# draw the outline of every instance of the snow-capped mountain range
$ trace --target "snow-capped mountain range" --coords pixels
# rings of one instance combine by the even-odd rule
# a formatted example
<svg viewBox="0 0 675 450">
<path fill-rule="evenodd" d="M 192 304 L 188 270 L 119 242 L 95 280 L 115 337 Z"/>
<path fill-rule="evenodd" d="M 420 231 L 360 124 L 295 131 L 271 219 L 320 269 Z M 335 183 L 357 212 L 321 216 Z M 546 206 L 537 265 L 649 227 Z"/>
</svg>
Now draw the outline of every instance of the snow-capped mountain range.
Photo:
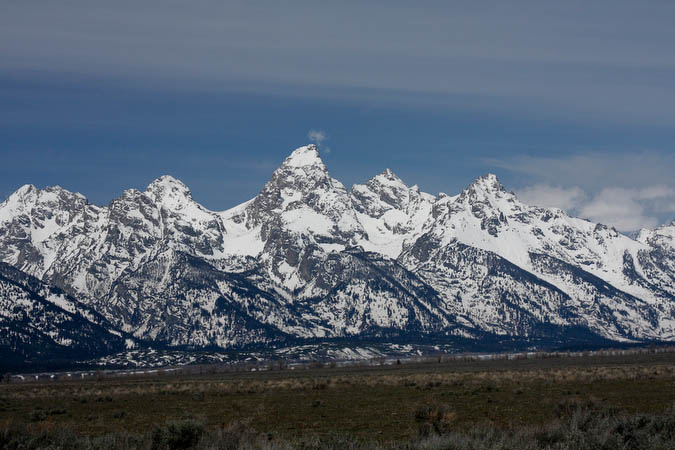
<svg viewBox="0 0 675 450">
<path fill-rule="evenodd" d="M 225 211 L 211 211 L 194 201 L 188 187 L 172 176 L 161 176 L 141 192 L 131 188 L 104 207 L 90 204 L 85 197 L 56 186 L 41 189 L 26 184 L 0 204 L 0 308 L 0 346 L 28 356 L 38 340 L 45 349 L 74 347 L 80 341 L 62 330 L 81 322 L 91 348 L 103 354 L 125 346 L 159 345 L 196 348 L 238 348 L 335 339 L 366 340 L 432 340 L 466 342 L 523 342 L 534 339 L 554 345 L 603 341 L 635 342 L 675 340 L 675 223 L 652 230 L 642 230 L 635 240 L 603 225 L 568 216 L 562 210 L 525 205 L 503 187 L 494 175 L 482 176 L 456 196 L 431 195 L 409 186 L 389 170 L 350 190 L 330 175 L 314 145 L 298 148 L 289 155 L 254 199 Z"/>
</svg>

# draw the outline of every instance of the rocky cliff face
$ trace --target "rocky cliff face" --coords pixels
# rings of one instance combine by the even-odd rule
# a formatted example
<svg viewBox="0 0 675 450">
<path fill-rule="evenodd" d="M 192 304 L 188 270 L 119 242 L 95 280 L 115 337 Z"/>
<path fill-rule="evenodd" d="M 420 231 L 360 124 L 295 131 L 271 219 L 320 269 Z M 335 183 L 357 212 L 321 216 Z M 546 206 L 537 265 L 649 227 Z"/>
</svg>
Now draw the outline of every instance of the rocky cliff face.
<svg viewBox="0 0 675 450">
<path fill-rule="evenodd" d="M 440 339 L 460 336 L 470 339 L 505 336 L 517 338 L 549 337 L 559 344 L 571 332 L 619 341 L 675 340 L 675 223 L 653 230 L 643 230 L 635 241 L 611 228 L 566 215 L 562 210 L 524 205 L 491 174 L 479 178 L 457 196 L 434 196 L 407 185 L 389 169 L 349 191 L 329 174 L 314 145 L 296 149 L 272 175 L 259 194 L 250 201 L 226 211 L 210 211 L 194 201 L 188 187 L 168 175 L 153 181 L 144 192 L 128 190 L 104 208 L 89 204 L 84 196 L 56 187 L 41 189 L 25 185 L 0 204 L 0 260 L 47 285 L 59 288 L 81 309 L 93 313 L 87 323 L 145 340 L 172 346 L 237 348 L 318 339 Z"/>
<path fill-rule="evenodd" d="M 36 279 L 4 263 L 0 263 L 0 356 L 4 367 L 23 364 L 46 359 L 55 360 L 71 360 L 75 358 L 90 358 L 104 355 L 136 346 L 136 342 L 118 331 L 102 316 L 56 288 L 48 286 Z"/>
</svg>

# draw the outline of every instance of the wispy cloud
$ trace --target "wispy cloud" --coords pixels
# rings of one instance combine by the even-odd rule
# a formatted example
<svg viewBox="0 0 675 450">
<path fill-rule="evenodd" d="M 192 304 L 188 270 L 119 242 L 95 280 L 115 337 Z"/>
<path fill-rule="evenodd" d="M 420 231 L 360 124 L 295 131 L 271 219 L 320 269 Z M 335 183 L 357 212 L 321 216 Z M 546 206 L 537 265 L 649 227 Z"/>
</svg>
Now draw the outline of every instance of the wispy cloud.
<svg viewBox="0 0 675 450">
<path fill-rule="evenodd" d="M 588 194 L 578 187 L 566 188 L 539 184 L 522 188 L 517 191 L 518 197 L 526 203 L 540 206 L 560 208 L 574 215 L 616 227 L 619 231 L 633 231 L 643 228 L 653 228 L 675 213 L 675 189 L 662 185 L 649 186 L 644 188 L 636 189 L 613 187 L 605 188 L 594 194 Z"/>
<path fill-rule="evenodd" d="M 522 187 L 516 192 L 524 202 L 541 206 L 558 207 L 578 216 L 613 226 L 622 231 L 633 231 L 643 227 L 650 228 L 671 220 L 675 214 L 675 188 L 672 175 L 675 171 L 675 155 L 662 152 L 648 151 L 636 153 L 623 153 L 613 154 L 602 152 L 566 155 L 557 157 L 535 157 L 524 155 L 489 161 L 492 166 L 507 170 L 521 182 Z"/>
<path fill-rule="evenodd" d="M 604 152 L 600 151 L 570 154 L 559 156 L 541 156 L 519 155 L 496 159 L 485 159 L 484 162 L 495 168 L 506 170 L 524 178 L 526 182 L 533 184 L 545 184 L 557 186 L 578 186 L 587 191 L 596 191 L 609 186 L 632 188 L 661 184 L 668 185 L 672 183 L 675 170 L 675 152 L 656 151 L 652 150 L 637 152 Z"/>
<path fill-rule="evenodd" d="M 307 136 L 310 141 L 320 146 L 322 145 L 322 144 L 328 137 L 325 131 L 316 129 L 312 129 L 308 132 Z"/>
<path fill-rule="evenodd" d="M 566 188 L 559 186 L 553 186 L 541 184 L 531 186 L 527 186 L 517 191 L 518 197 L 526 203 L 546 207 L 554 207 L 566 210 L 571 210 L 575 208 L 585 199 L 586 195 L 582 189 L 576 186 Z"/>
<path fill-rule="evenodd" d="M 657 225 L 657 218 L 646 215 L 643 206 L 632 196 L 627 197 L 625 191 L 617 188 L 609 188 L 603 190 L 588 203 L 580 208 L 580 214 L 592 220 L 604 223 L 608 223 L 616 227 L 620 230 L 635 230 L 644 227 L 650 228 Z"/>
</svg>

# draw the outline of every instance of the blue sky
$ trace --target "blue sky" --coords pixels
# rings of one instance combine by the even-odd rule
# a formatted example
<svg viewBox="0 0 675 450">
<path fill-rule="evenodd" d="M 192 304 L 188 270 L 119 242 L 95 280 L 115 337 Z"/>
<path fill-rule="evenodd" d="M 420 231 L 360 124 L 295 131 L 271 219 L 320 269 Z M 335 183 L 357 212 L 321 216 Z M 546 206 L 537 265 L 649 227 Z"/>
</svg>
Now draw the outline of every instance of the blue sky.
<svg viewBox="0 0 675 450">
<path fill-rule="evenodd" d="M 476 6 L 475 2 L 347 2 L 331 5 L 302 2 L 112 2 L 96 5 L 83 1 L 43 2 L 9 2 L 0 16 L 0 172 L 0 196 L 5 197 L 23 184 L 58 185 L 84 194 L 94 203 L 105 204 L 128 187 L 142 188 L 161 174 L 173 174 L 191 187 L 195 199 L 212 209 L 226 209 L 255 195 L 289 151 L 307 142 L 310 129 L 325 132 L 322 154 L 332 174 L 348 186 L 363 181 L 389 167 L 410 184 L 419 184 L 424 191 L 456 193 L 482 173 L 492 172 L 528 202 L 565 208 L 576 215 L 607 223 L 625 231 L 667 222 L 675 218 L 675 36 L 675 5 L 671 2 L 618 2 L 489 2 Z"/>
</svg>

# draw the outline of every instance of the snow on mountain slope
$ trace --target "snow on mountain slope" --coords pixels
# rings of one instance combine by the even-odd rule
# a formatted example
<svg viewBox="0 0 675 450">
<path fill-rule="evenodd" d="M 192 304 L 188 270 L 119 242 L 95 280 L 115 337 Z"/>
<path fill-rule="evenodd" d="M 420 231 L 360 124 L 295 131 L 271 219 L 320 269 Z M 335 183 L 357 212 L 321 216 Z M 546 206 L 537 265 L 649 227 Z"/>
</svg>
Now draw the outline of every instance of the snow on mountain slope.
<svg viewBox="0 0 675 450">
<path fill-rule="evenodd" d="M 245 222 L 246 229 L 253 231 L 253 235 L 260 238 L 264 243 L 274 231 L 273 224 L 291 232 L 309 236 L 319 244 L 333 244 L 343 247 L 355 243 L 354 236 L 363 235 L 364 231 L 357 219 L 348 192 L 342 184 L 330 176 L 320 157 L 316 146 L 311 145 L 295 149 L 291 154 L 273 174 L 260 193 L 243 208 L 237 208 L 222 213 L 228 220 L 240 224 Z M 334 247 L 325 247 L 329 250 Z"/>
<path fill-rule="evenodd" d="M 559 209 L 534 207 L 519 202 L 514 194 L 507 192 L 493 174 L 479 178 L 455 199 L 440 199 L 436 204 L 438 217 L 432 218 L 425 227 L 425 231 L 432 233 L 446 243 L 456 239 L 462 243 L 496 253 L 517 265 L 528 270 L 534 270 L 530 260 L 530 252 L 547 254 L 581 268 L 634 295 L 653 299 L 652 293 L 630 283 L 623 274 L 625 253 L 636 256 L 639 251 L 647 249 L 646 245 L 633 240 L 611 228 L 581 219 L 570 217 Z"/>
<path fill-rule="evenodd" d="M 402 285 L 405 270 L 400 268 L 399 278 L 394 278 L 379 268 L 374 260 L 357 256 L 357 248 L 369 240 L 353 197 L 340 182 L 332 178 L 319 156 L 317 146 L 310 145 L 296 149 L 274 173 L 259 195 L 244 204 L 223 213 L 225 225 L 233 234 L 232 239 L 228 234 L 225 253 L 231 249 L 238 257 L 252 256 L 259 263 L 257 284 L 276 294 L 298 312 L 292 322 L 277 321 L 275 325 L 286 332 L 317 337 L 335 337 L 368 333 L 372 330 L 416 330 L 422 332 L 437 331 L 451 322 L 444 314 L 424 305 Z M 430 203 L 429 196 L 405 187 L 406 192 L 395 205 L 380 206 L 387 209 L 398 207 L 407 213 L 422 210 L 417 216 L 418 228 L 424 222 L 422 202 Z M 374 187 L 390 181 L 403 184 L 389 172 L 369 184 Z M 359 205 L 366 211 L 366 202 L 363 198 Z M 228 246 L 231 238 L 235 245 Z M 266 322 L 265 316 L 258 319 Z M 298 324 L 303 323 L 304 331 Z"/>
<path fill-rule="evenodd" d="M 84 196 L 56 187 L 41 189 L 26 185 L 0 204 L 0 259 L 84 301 L 94 323 L 108 323 L 137 337 L 171 345 L 237 347 L 310 339 L 409 336 L 461 336 L 477 338 L 487 333 L 527 338 L 595 340 L 601 336 L 615 340 L 675 339 L 675 223 L 655 230 L 643 230 L 636 241 L 608 227 L 566 215 L 560 210 L 525 205 L 505 189 L 493 174 L 479 178 L 457 196 L 433 196 L 408 186 L 389 169 L 348 191 L 342 183 L 331 177 L 314 145 L 297 148 L 283 162 L 256 197 L 224 212 L 211 211 L 195 202 L 187 186 L 170 176 L 159 177 L 143 192 L 130 188 L 104 208 L 89 204 Z M 70 312 L 76 306 L 56 296 L 53 302 Z"/>
<path fill-rule="evenodd" d="M 274 340 L 289 335 L 304 337 L 337 337 L 386 330 L 437 332 L 452 321 L 435 308 L 427 286 L 411 281 L 403 268 L 388 268 L 398 276 L 385 274 L 375 261 L 346 253 L 336 259 L 330 255 L 355 247 L 367 237 L 348 192 L 341 183 L 330 177 L 314 146 L 297 148 L 284 162 L 256 198 L 227 212 L 214 213 L 195 203 L 187 186 L 167 175 L 150 184 L 144 193 L 130 188 L 106 207 L 93 207 L 81 196 L 69 225 L 47 235 L 45 247 L 59 249 L 51 264 L 35 264 L 42 269 L 33 273 L 84 298 L 114 324 L 137 337 L 177 345 L 233 347 Z M 25 241 L 16 247 L 33 252 L 37 262 L 47 259 L 42 247 L 35 247 L 33 237 L 41 233 L 32 198 L 19 203 L 29 230 L 21 229 Z M 215 302 L 220 303 L 219 315 L 213 315 Z M 421 300 L 409 291 L 426 293 Z M 62 205 L 56 204 L 52 208 L 59 214 Z M 7 211 L 6 216 L 16 217 L 15 210 Z"/>
<path fill-rule="evenodd" d="M 444 246 L 439 246 L 432 235 L 425 235 L 402 256 L 402 260 L 414 259 L 419 263 L 413 272 L 436 290 L 445 303 L 445 308 L 455 314 L 459 324 L 496 334 L 518 337 L 545 337 L 564 340 L 568 335 L 576 333 L 580 327 L 594 334 L 620 340 L 626 339 L 622 333 L 614 331 L 614 323 L 610 321 L 586 320 L 587 316 L 578 314 L 573 300 L 569 295 L 552 284 L 506 260 L 497 254 L 460 243 L 456 240 Z"/>
<path fill-rule="evenodd" d="M 538 274 L 542 274 L 549 280 L 553 280 L 559 285 L 564 285 L 567 293 L 570 297 L 569 306 L 571 314 L 575 317 L 575 322 L 582 324 L 597 333 L 614 340 L 637 341 L 643 339 L 672 339 L 674 329 L 670 314 L 662 314 L 663 310 L 655 308 L 646 301 L 619 290 L 603 280 L 581 269 L 550 256 L 532 253 L 530 258 Z"/>
<path fill-rule="evenodd" d="M 126 349 L 129 341 L 119 332 L 113 328 L 100 316 L 66 295 L 45 285 L 32 277 L 0 262 L 0 347 L 0 365 L 20 364 L 26 361 L 46 361 L 77 357 L 82 358 L 95 357 Z"/>
<path fill-rule="evenodd" d="M 403 331 L 410 333 L 442 333 L 453 329 L 456 324 L 453 316 L 443 309 L 443 303 L 435 291 L 393 260 L 373 253 L 364 253 L 357 249 L 343 252 L 333 252 L 317 262 L 317 266 L 313 268 L 311 281 L 299 292 L 295 306 L 316 317 L 326 330 L 328 336 L 362 335 L 372 333 L 392 332 L 398 334 Z"/>
<path fill-rule="evenodd" d="M 117 318 L 121 326 L 141 338 L 162 342 L 172 345 L 197 347 L 218 346 L 224 348 L 237 348 L 245 346 L 266 344 L 288 340 L 288 336 L 277 328 L 262 322 L 256 318 L 258 310 L 263 310 L 267 316 L 286 312 L 275 297 L 253 286 L 245 277 L 219 271 L 202 259 L 170 249 L 155 256 L 138 270 L 125 272 L 114 284 L 105 305 L 100 305 L 110 317 Z"/>
<path fill-rule="evenodd" d="M 224 247 L 224 236 L 226 232 L 222 220 L 218 214 L 208 210 L 193 200 L 190 190 L 180 181 L 170 176 L 162 176 L 150 184 L 144 194 L 151 198 L 160 209 L 162 225 L 163 239 L 172 243 L 173 246 L 181 250 L 191 252 L 206 258 L 212 258 L 222 254 Z"/>
<path fill-rule="evenodd" d="M 394 258 L 398 257 L 405 242 L 419 235 L 425 222 L 429 216 L 434 199 L 432 195 L 421 192 L 417 186 L 409 187 L 388 168 L 384 172 L 369 180 L 363 185 L 353 185 L 351 192 L 354 206 L 357 212 L 357 217 L 368 236 L 359 240 L 359 244 L 367 251 L 373 251 Z"/>
<path fill-rule="evenodd" d="M 652 250 L 658 252 L 658 257 L 662 258 L 662 262 L 665 264 L 664 271 L 672 276 L 675 272 L 675 219 L 670 224 L 661 226 L 653 230 L 643 229 L 638 233 L 637 241 L 646 245 Z"/>
<path fill-rule="evenodd" d="M 222 213 L 226 227 L 235 231 L 235 245 L 226 248 L 225 252 L 232 251 L 235 256 L 249 255 L 258 257 L 264 264 L 271 279 L 291 292 L 310 281 L 308 272 L 302 269 L 303 265 L 309 265 L 314 258 L 321 258 L 323 254 L 354 246 L 367 235 L 356 215 L 351 198 L 342 183 L 332 178 L 319 156 L 317 146 L 309 145 L 295 150 L 274 173 L 261 192 L 243 206 Z"/>
<path fill-rule="evenodd" d="M 40 190 L 31 185 L 25 185 L 0 204 L 0 258 L 5 261 L 41 278 L 63 251 L 59 237 L 65 233 L 82 235 L 82 224 L 91 217 L 96 218 L 101 214 L 101 209 L 89 204 L 81 194 L 75 194 L 56 186 Z"/>
<path fill-rule="evenodd" d="M 220 216 L 207 210 L 192 200 L 189 190 L 179 180 L 166 176 L 151 183 L 145 193 L 130 188 L 106 207 L 91 206 L 84 197 L 57 187 L 51 187 L 40 190 L 30 186 L 23 187 L 0 206 L 0 238 L 2 259 L 39 278 L 88 297 L 106 296 L 112 284 L 125 270 L 134 270 L 166 246 L 187 250 L 208 259 L 223 251 L 223 235 L 225 230 Z"/>
<path fill-rule="evenodd" d="M 625 258 L 624 262 L 626 275 L 636 283 L 650 290 L 661 293 L 660 297 L 675 299 L 675 220 L 669 224 L 659 227 L 654 230 L 641 230 L 637 240 L 647 245 L 647 249 L 640 250 L 637 255 L 637 264 L 635 258 Z M 641 268 L 639 274 L 633 267 L 637 265 Z"/>
<path fill-rule="evenodd" d="M 455 198 L 446 197 L 438 199 L 433 206 L 432 214 L 424 228 L 424 236 L 402 253 L 401 261 L 413 271 L 425 270 L 428 274 L 430 261 L 436 260 L 436 270 L 443 272 L 442 261 L 437 260 L 436 253 L 447 247 L 453 247 L 457 242 L 495 254 L 550 283 L 570 296 L 573 304 L 580 309 L 595 295 L 579 286 L 579 279 L 567 277 L 558 272 L 547 270 L 555 260 L 578 268 L 616 290 L 607 301 L 609 308 L 620 308 L 619 299 L 625 296 L 642 300 L 638 303 L 630 302 L 632 319 L 640 318 L 641 322 L 632 327 L 624 323 L 625 337 L 650 338 L 657 336 L 673 336 L 673 301 L 660 290 L 651 289 L 646 284 L 636 282 L 636 277 L 642 281 L 646 276 L 640 266 L 635 266 L 632 277 L 626 273 L 625 259 L 630 259 L 649 249 L 647 245 L 633 240 L 608 227 L 568 216 L 561 210 L 528 206 L 518 201 L 514 194 L 507 192 L 493 174 L 479 178 Z M 624 331 L 614 329 L 608 321 L 595 318 L 587 323 L 597 322 L 592 328 L 599 331 L 605 327 L 604 335 L 615 338 Z M 661 312 L 656 319 L 641 310 L 645 308 L 645 302 Z M 547 266 L 532 255 L 546 255 L 551 258 Z"/>
</svg>

